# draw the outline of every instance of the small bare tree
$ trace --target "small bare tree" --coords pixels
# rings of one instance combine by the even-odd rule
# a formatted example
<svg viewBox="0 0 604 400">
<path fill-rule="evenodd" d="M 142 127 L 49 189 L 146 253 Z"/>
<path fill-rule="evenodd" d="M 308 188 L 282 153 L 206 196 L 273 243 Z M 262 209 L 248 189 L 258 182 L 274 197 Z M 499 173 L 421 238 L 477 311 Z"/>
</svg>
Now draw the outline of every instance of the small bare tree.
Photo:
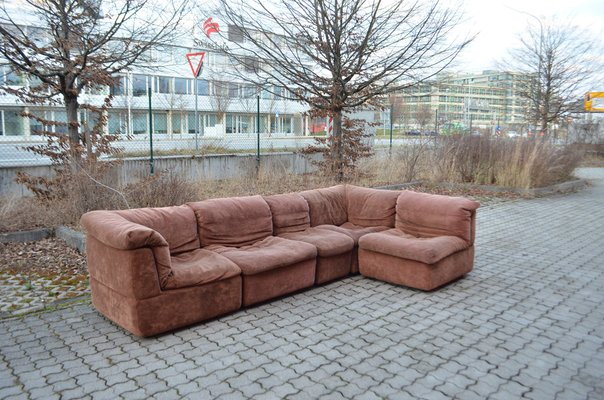
<svg viewBox="0 0 604 400">
<path fill-rule="evenodd" d="M 525 99 L 528 120 L 544 134 L 544 138 L 548 137 L 550 125 L 559 121 L 574 110 L 577 100 L 585 89 L 585 85 L 591 82 L 595 72 L 602 69 L 602 62 L 598 61 L 599 53 L 596 48 L 596 42 L 585 30 L 573 25 L 552 20 L 543 20 L 529 14 L 537 23 L 529 24 L 520 38 L 521 46 L 511 51 L 511 63 L 507 66 L 511 69 L 522 72 L 526 75 L 526 80 L 519 90 L 519 95 Z"/>
<path fill-rule="evenodd" d="M 220 0 L 221 18 L 228 23 L 229 55 L 237 60 L 237 64 L 245 66 L 244 60 L 252 57 L 261 61 L 255 64 L 255 73 L 251 74 L 243 68 L 241 77 L 268 84 L 272 87 L 290 87 L 297 99 L 309 104 L 311 109 L 324 111 L 333 118 L 333 141 L 329 155 L 342 167 L 336 169 L 337 178 L 342 179 L 345 166 L 343 131 L 343 113 L 376 102 L 376 98 L 434 76 L 445 68 L 470 41 L 467 37 L 457 41 L 452 31 L 459 21 L 459 14 L 442 6 L 439 2 L 390 2 L 359 0 L 277 0 L 269 4 L 266 0 L 238 1 Z"/>
<path fill-rule="evenodd" d="M 234 98 L 230 96 L 229 89 L 229 82 L 221 81 L 213 81 L 211 91 L 209 98 L 212 109 L 217 113 L 218 121 L 216 121 L 224 126 L 226 125 L 226 113 L 231 104 Z"/>
<path fill-rule="evenodd" d="M 414 118 L 416 122 L 419 126 L 421 131 L 425 131 L 428 126 L 433 120 L 433 112 L 428 104 L 420 104 L 417 109 L 415 113 L 415 118 Z"/>
<path fill-rule="evenodd" d="M 85 90 L 94 90 L 114 84 L 113 75 L 136 65 L 146 65 L 152 49 L 160 43 L 172 38 L 180 21 L 187 12 L 187 0 L 179 0 L 175 2 L 158 2 L 154 0 L 110 0 L 106 1 L 70 0 L 23 0 L 18 9 L 4 0 L 0 6 L 0 33 L 2 37 L 0 55 L 11 68 L 25 75 L 31 84 L 20 88 L 2 87 L 2 91 L 15 95 L 26 104 L 51 104 L 63 106 L 66 114 L 66 138 L 55 137 L 68 152 L 72 167 L 76 169 L 86 152 L 85 142 L 89 144 L 94 140 L 84 137 L 78 116 L 80 110 L 84 108 L 103 114 L 109 105 L 109 98 L 100 105 L 81 104 L 81 96 Z M 98 122 L 105 123 L 107 118 L 98 118 Z M 31 25 L 24 25 L 23 20 L 31 21 Z M 45 121 L 50 125 L 54 121 Z"/>
</svg>

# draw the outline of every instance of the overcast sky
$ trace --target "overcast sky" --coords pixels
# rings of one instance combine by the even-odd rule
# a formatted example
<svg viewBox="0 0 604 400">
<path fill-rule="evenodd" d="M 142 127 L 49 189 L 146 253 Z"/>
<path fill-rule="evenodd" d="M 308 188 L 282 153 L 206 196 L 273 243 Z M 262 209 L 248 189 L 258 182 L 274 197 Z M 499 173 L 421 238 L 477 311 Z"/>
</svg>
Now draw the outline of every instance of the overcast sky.
<svg viewBox="0 0 604 400">
<path fill-rule="evenodd" d="M 475 40 L 459 58 L 456 70 L 471 72 L 481 72 L 482 70 L 496 67 L 495 62 L 506 57 L 507 49 L 517 46 L 518 36 L 529 23 L 535 23 L 535 19 L 525 13 L 529 13 L 539 18 L 555 16 L 561 20 L 570 20 L 575 24 L 587 28 L 594 37 L 599 37 L 601 42 L 604 41 L 604 0 L 457 0 L 462 2 L 466 17 L 468 29 L 478 34 Z"/>
</svg>

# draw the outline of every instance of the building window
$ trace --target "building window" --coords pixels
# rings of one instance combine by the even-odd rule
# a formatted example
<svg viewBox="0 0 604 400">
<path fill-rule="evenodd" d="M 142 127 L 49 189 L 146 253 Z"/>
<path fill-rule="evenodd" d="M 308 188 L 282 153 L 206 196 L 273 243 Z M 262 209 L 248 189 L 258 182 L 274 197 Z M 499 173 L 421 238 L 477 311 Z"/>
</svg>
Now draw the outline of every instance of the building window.
<svg viewBox="0 0 604 400">
<path fill-rule="evenodd" d="M 228 27 L 228 40 L 231 41 L 240 43 L 243 42 L 243 29 L 235 25 L 229 24 Z"/>
<path fill-rule="evenodd" d="M 19 111 L 15 110 L 0 110 L 0 136 L 22 136 L 24 132 L 23 131 L 23 118 L 19 115 Z"/>
<path fill-rule="evenodd" d="M 172 78 L 168 77 L 158 76 L 160 77 L 155 77 L 155 91 L 156 93 L 160 93 L 169 94 L 170 92 L 170 82 Z"/>
<path fill-rule="evenodd" d="M 165 113 L 153 113 L 153 131 L 154 133 L 163 134 L 167 133 L 167 114 Z"/>
<path fill-rule="evenodd" d="M 113 78 L 113 83 L 110 88 L 110 94 L 114 96 L 120 96 L 125 94 L 126 92 L 125 87 L 126 89 L 126 77 L 122 76 L 118 76 Z"/>
<path fill-rule="evenodd" d="M 183 132 L 183 128 L 182 125 L 183 121 L 182 114 L 177 112 L 172 114 L 171 129 L 173 134 L 174 133 L 179 134 Z"/>
<path fill-rule="evenodd" d="M 174 78 L 174 93 L 177 94 L 188 94 L 189 92 L 189 85 L 190 79 L 180 78 Z"/>
<path fill-rule="evenodd" d="M 251 85 L 242 85 L 242 97 L 245 98 L 251 98 L 255 97 L 256 93 L 256 89 L 255 86 Z"/>
<path fill-rule="evenodd" d="M 147 93 L 147 77 L 144 75 L 133 75 L 132 80 L 132 92 L 133 96 L 145 96 Z"/>
<path fill-rule="evenodd" d="M 207 80 L 198 79 L 197 82 L 197 94 L 200 95 L 206 96 L 209 95 L 209 84 Z"/>
<path fill-rule="evenodd" d="M 239 85 L 236 83 L 231 82 L 229 83 L 228 84 L 228 97 L 231 98 L 235 98 L 239 97 L 239 92 L 238 94 L 239 89 Z"/>
<path fill-rule="evenodd" d="M 22 86 L 24 82 L 22 75 L 18 72 L 14 71 L 11 67 L 6 66 L 3 71 L 4 77 L 4 82 L 6 85 L 13 86 Z"/>
<path fill-rule="evenodd" d="M 134 112 L 132 114 L 132 130 L 133 134 L 143 134 L 148 133 L 147 123 L 148 119 L 148 115 L 146 113 Z"/>
<path fill-rule="evenodd" d="M 108 123 L 107 121 L 108 129 L 108 133 L 113 135 L 124 134 L 128 132 L 127 118 L 127 114 L 123 111 L 109 111 L 108 116 Z"/>
<path fill-rule="evenodd" d="M 242 58 L 242 63 L 246 72 L 257 72 L 259 68 L 259 60 L 255 58 L 247 56 L 246 56 Z"/>
</svg>

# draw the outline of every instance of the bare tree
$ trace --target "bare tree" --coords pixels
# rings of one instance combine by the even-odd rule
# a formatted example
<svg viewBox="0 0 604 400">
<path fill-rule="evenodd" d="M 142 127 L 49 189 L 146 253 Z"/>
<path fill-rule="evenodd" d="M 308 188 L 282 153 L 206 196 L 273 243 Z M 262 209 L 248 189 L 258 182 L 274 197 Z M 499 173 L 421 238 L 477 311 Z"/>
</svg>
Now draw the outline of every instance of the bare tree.
<svg viewBox="0 0 604 400">
<path fill-rule="evenodd" d="M 255 74 L 243 70 L 242 76 L 255 75 L 255 80 L 272 86 L 290 87 L 297 99 L 308 103 L 312 109 L 323 110 L 333 117 L 333 134 L 335 138 L 330 155 L 343 166 L 342 117 L 343 112 L 373 103 L 378 103 L 380 96 L 432 77 L 446 67 L 469 42 L 468 38 L 457 39 L 452 30 L 460 20 L 456 12 L 441 6 L 439 2 L 390 2 L 358 0 L 278 0 L 270 3 L 264 0 L 242 1 L 220 0 L 222 19 L 228 23 L 229 55 L 237 59 L 239 65 L 245 66 L 244 60 L 252 57 L 261 61 L 254 64 Z M 343 171 L 341 167 L 337 172 L 341 180 Z"/>
<path fill-rule="evenodd" d="M 78 117 L 79 111 L 84 108 L 105 114 L 111 98 L 105 99 L 103 110 L 80 102 L 83 91 L 113 85 L 113 75 L 136 65 L 146 65 L 154 47 L 172 37 L 180 21 L 187 12 L 187 0 L 178 0 L 174 2 L 157 2 L 153 0 L 110 0 L 106 1 L 84 0 L 23 0 L 18 10 L 3 1 L 0 7 L 0 32 L 2 39 L 0 54 L 13 70 L 19 71 L 29 79 L 30 85 L 18 89 L 6 87 L 1 89 L 15 95 L 27 104 L 61 104 L 66 111 L 67 140 L 61 137 L 54 137 L 65 145 L 75 168 L 85 152 L 82 145 L 85 140 Z M 103 123 L 107 119 L 98 118 Z"/>
<path fill-rule="evenodd" d="M 432 110 L 428 104 L 420 104 L 417 109 L 415 113 L 415 121 L 419 126 L 421 131 L 425 131 L 427 126 L 432 122 L 433 116 Z"/>
<path fill-rule="evenodd" d="M 509 68 L 526 74 L 526 80 L 517 93 L 527 101 L 527 119 L 548 138 L 550 125 L 557 122 L 574 110 L 577 100 L 585 89 L 585 85 L 591 82 L 595 72 L 603 67 L 597 60 L 596 42 L 582 28 L 553 20 L 543 20 L 529 14 L 537 22 L 529 25 L 520 38 L 521 46 L 511 51 L 511 61 Z"/>
<path fill-rule="evenodd" d="M 226 125 L 226 112 L 232 103 L 233 99 L 229 92 L 230 88 L 229 82 L 221 81 L 214 81 L 212 84 L 211 92 L 209 97 L 210 103 L 213 109 L 217 114 L 219 124 Z"/>
</svg>

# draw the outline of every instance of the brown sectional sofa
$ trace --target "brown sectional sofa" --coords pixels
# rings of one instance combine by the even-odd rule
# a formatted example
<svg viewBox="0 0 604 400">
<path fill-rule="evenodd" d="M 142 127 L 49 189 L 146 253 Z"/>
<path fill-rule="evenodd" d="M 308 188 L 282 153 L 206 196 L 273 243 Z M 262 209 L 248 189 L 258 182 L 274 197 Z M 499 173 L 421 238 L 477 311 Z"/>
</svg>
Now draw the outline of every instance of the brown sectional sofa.
<svg viewBox="0 0 604 400">
<path fill-rule="evenodd" d="M 136 335 L 150 336 L 219 316 L 247 306 L 360 272 L 365 276 L 424 290 L 432 290 L 469 272 L 473 266 L 475 227 L 475 213 L 480 203 L 465 199 L 403 191 L 370 189 L 349 185 L 339 185 L 333 187 L 272 196 L 253 196 L 207 200 L 174 207 L 138 209 L 117 211 L 92 211 L 82 216 L 81 222 L 87 233 L 87 255 L 93 304 L 102 314 Z"/>
</svg>

